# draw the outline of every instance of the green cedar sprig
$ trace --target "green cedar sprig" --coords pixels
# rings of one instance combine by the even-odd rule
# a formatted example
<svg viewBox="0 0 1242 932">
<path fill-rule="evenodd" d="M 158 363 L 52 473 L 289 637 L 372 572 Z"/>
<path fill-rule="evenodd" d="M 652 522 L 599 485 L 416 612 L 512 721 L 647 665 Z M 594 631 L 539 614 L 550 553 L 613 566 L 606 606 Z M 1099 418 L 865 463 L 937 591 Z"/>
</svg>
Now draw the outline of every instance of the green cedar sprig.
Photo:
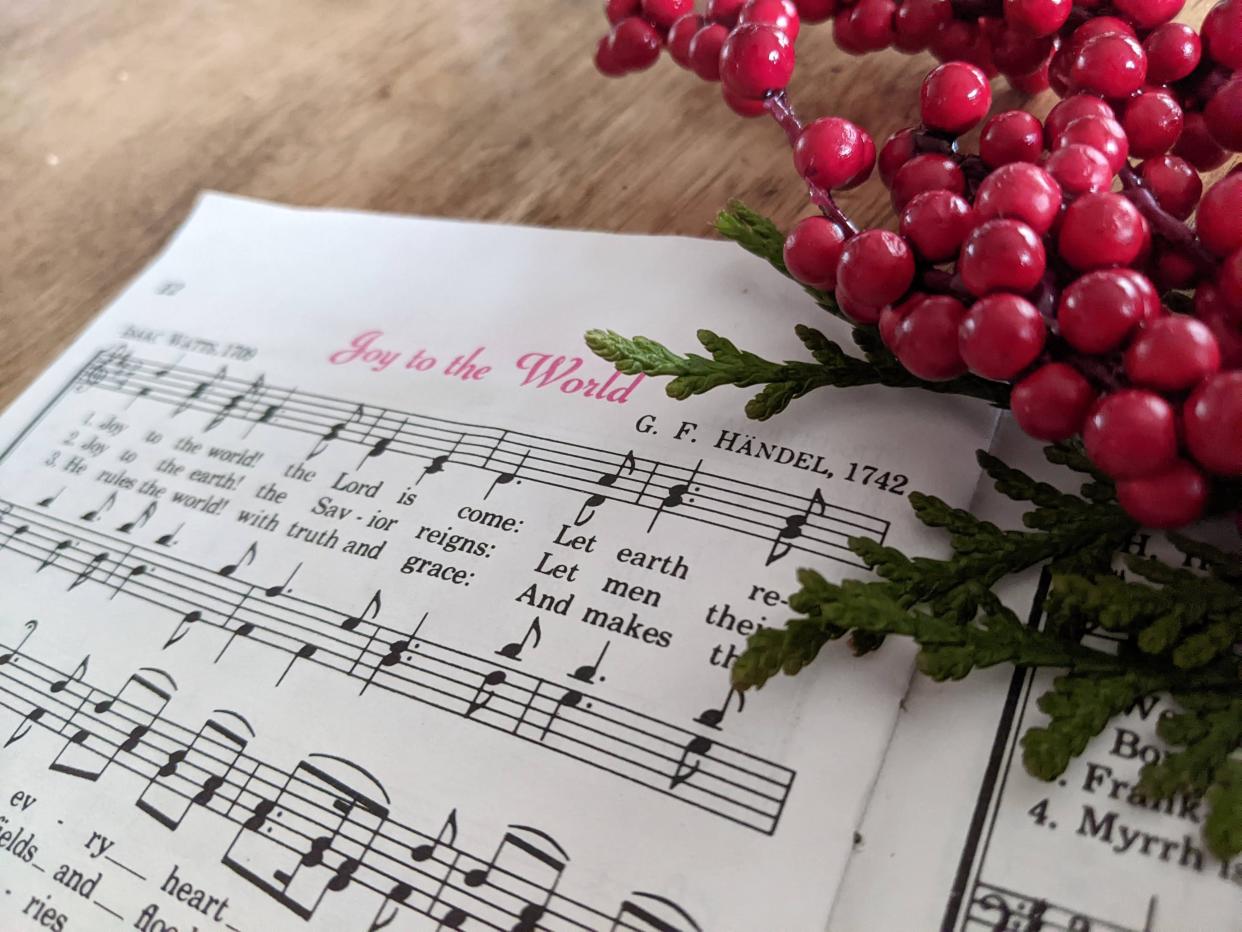
<svg viewBox="0 0 1242 932">
<path fill-rule="evenodd" d="M 1037 778 L 1054 781 L 1110 722 L 1150 696 L 1168 696 L 1175 710 L 1159 719 L 1157 734 L 1171 749 L 1158 762 L 1144 767 L 1137 791 L 1153 802 L 1179 794 L 1205 802 L 1204 838 L 1215 855 L 1228 860 L 1242 851 L 1242 555 L 1173 534 L 1169 539 L 1187 558 L 1181 568 L 1147 557 L 1127 556 L 1121 575 L 1112 564 L 1138 530 L 1116 503 L 1115 488 L 1089 461 L 1078 443 L 1070 442 L 1046 448 L 1047 459 L 1081 475 L 1078 493 L 1064 492 L 980 452 L 979 463 L 1002 494 L 1028 505 L 1020 529 L 1003 529 L 931 496 L 911 492 L 909 499 L 919 521 L 948 533 L 952 556 L 942 560 L 911 556 L 864 538 L 849 542 L 875 578 L 831 583 L 811 569 L 798 571 L 799 590 L 788 599 L 795 616 L 783 626 L 754 632 L 730 672 L 736 689 L 759 688 L 778 673 L 795 674 L 814 661 L 825 644 L 844 637 L 859 656 L 879 648 L 888 636 L 909 637 L 918 645 L 917 667 L 934 680 L 956 680 L 997 664 L 1058 671 L 1037 703 L 1049 719 L 1021 736 L 1024 767 Z M 680 400 L 726 385 L 763 388 L 746 406 L 748 416 L 764 421 L 815 389 L 877 384 L 959 394 L 1007 407 L 1008 388 L 971 377 L 931 384 L 910 376 L 868 327 L 854 329 L 857 357 L 809 326 L 795 329 L 814 361 L 770 362 L 705 329 L 697 334 L 709 356 L 675 354 L 653 340 L 597 330 L 586 334 L 589 347 L 624 373 L 671 377 L 667 393 Z M 718 231 L 788 276 L 782 257 L 783 234 L 770 221 L 736 202 L 716 218 Z M 1041 625 L 1032 628 L 1003 605 L 992 589 L 1005 577 L 1041 566 L 1051 579 Z M 1217 484 L 1213 512 L 1242 506 L 1242 483 Z M 831 294 L 807 288 L 819 308 L 843 317 Z"/>
</svg>

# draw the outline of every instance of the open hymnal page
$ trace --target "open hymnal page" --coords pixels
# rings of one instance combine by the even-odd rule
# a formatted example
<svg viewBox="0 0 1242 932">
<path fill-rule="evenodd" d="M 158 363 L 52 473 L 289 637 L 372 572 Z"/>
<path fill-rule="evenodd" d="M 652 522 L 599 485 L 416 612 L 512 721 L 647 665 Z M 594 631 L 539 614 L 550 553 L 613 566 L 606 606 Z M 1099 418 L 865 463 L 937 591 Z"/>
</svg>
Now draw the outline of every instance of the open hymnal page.
<svg viewBox="0 0 1242 932">
<path fill-rule="evenodd" d="M 209 196 L 165 252 L 0 419 L 0 928 L 70 930 L 450 929 L 809 930 L 823 928 L 910 677 L 910 653 L 897 644 L 866 663 L 830 662 L 744 698 L 729 691 L 726 671 L 756 625 L 783 622 L 795 567 L 809 564 L 834 578 L 861 571 L 845 542 L 860 535 L 929 554 L 942 544 L 913 520 L 904 495 L 915 488 L 965 506 L 977 482 L 973 451 L 989 442 L 994 416 L 984 405 L 876 388 L 814 396 L 769 425 L 745 421 L 740 391 L 718 391 L 690 406 L 668 400 L 659 382 L 619 374 L 582 350 L 582 330 L 602 324 L 685 348 L 703 323 L 774 358 L 802 354 L 790 331 L 808 307 L 800 290 L 727 243 L 532 230 L 291 209 Z"/>
<path fill-rule="evenodd" d="M 1202 837 L 1202 805 L 1193 801 L 1145 802 L 1134 790 L 1141 767 L 1164 747 L 1154 733 L 1164 700 L 1144 700 L 1107 727 L 1053 784 L 1034 779 L 1023 769 L 1019 739 L 1025 730 L 1046 720 L 1035 704 L 1053 674 L 1030 674 L 1006 668 L 977 673 L 963 683 L 939 685 L 918 677 L 907 697 L 829 923 L 832 932 L 911 932 L 940 929 L 950 932 L 1219 932 L 1242 930 L 1242 862 L 1223 864 L 1209 855 Z M 1034 445 L 1007 419 L 998 432 L 993 452 L 1031 473 L 1057 483 L 1072 475 L 1049 466 Z M 1047 580 L 1033 573 L 1000 592 L 1010 606 L 1038 624 Z M 1018 526 L 1021 508 L 983 484 L 973 509 L 1001 526 Z M 1167 542 L 1143 533 L 1131 545 L 1134 552 L 1178 558 Z"/>
</svg>

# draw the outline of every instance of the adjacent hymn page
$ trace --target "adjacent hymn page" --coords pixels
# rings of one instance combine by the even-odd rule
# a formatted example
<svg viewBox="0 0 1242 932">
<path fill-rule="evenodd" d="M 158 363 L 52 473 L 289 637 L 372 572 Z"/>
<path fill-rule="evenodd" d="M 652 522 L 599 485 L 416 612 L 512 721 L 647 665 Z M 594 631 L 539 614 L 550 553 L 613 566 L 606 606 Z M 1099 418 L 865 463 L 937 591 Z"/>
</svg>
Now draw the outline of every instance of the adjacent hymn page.
<svg viewBox="0 0 1242 932">
<path fill-rule="evenodd" d="M 918 677 L 907 697 L 829 924 L 832 932 L 942 928 L 946 932 L 1237 932 L 1242 929 L 1242 861 L 1223 863 L 1209 854 L 1203 839 L 1203 803 L 1183 797 L 1149 802 L 1136 790 L 1140 769 L 1162 752 L 1156 726 L 1168 703 L 1159 697 L 1144 698 L 1106 726 L 1056 782 L 1042 782 L 1025 771 L 1020 740 L 1027 729 L 1048 721 L 1036 702 L 1056 674 L 1048 670 L 1035 674 L 999 667 L 955 684 L 936 684 Z M 1072 484 L 1075 478 L 1043 461 L 1040 448 L 1007 421 L 994 442 L 994 452 L 1006 461 L 1049 482 Z M 1013 578 L 997 593 L 1033 625 L 1041 624 L 1049 579 L 1034 571 L 1025 579 Z M 1017 527 L 1022 508 L 984 482 L 971 511 L 1002 526 Z M 1143 531 L 1130 543 L 1130 553 L 1156 555 L 1177 565 L 1181 555 L 1158 535 Z"/>
<path fill-rule="evenodd" d="M 978 480 L 973 451 L 988 444 L 995 414 L 979 403 L 861 388 L 808 399 L 773 424 L 747 422 L 738 391 L 677 404 L 653 380 L 619 374 L 583 350 L 582 331 L 601 325 L 691 348 L 694 320 L 778 358 L 804 355 L 790 331 L 807 307 L 805 295 L 730 244 L 521 229 L 290 209 L 210 195 L 166 250 L 0 420 L 0 928 L 17 929 L 230 930 L 816 930 L 824 927 L 911 674 L 911 654 L 897 645 L 864 663 L 832 662 L 748 696 L 729 691 L 728 669 L 757 626 L 783 623 L 799 565 L 839 577 L 863 572 L 845 542 L 857 535 L 932 554 L 938 542 L 913 520 L 905 495 L 919 489 L 964 507 Z"/>
</svg>

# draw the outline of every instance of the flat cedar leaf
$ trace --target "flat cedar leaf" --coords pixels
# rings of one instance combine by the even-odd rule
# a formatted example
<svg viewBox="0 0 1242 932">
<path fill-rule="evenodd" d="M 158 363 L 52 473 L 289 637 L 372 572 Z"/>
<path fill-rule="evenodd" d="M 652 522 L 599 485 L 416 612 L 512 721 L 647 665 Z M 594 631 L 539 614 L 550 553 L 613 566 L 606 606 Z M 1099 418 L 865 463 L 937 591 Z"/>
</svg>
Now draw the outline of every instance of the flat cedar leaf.
<svg viewBox="0 0 1242 932">
<path fill-rule="evenodd" d="M 1140 792 L 1152 799 L 1166 799 L 1178 793 L 1198 797 L 1208 789 L 1215 775 L 1242 744 L 1242 700 L 1235 700 L 1218 708 L 1202 710 L 1185 710 L 1162 717 L 1157 726 L 1158 735 L 1171 745 L 1182 747 L 1143 767 L 1139 784 Z"/>
<path fill-rule="evenodd" d="M 1200 631 L 1187 637 L 1172 653 L 1172 660 L 1177 667 L 1184 669 L 1192 669 L 1205 666 L 1226 652 L 1232 649 L 1242 633 L 1242 614 L 1213 622 Z"/>
<path fill-rule="evenodd" d="M 992 479 L 997 490 L 1011 499 L 1018 501 L 1028 501 L 1045 508 L 1076 508 L 1082 501 L 1076 496 L 1064 493 L 1047 483 L 1035 480 L 1020 470 L 1009 466 L 996 457 L 985 451 L 980 450 L 975 453 L 977 461 L 986 474 Z"/>
<path fill-rule="evenodd" d="M 1227 863 L 1242 852 L 1242 762 L 1231 760 L 1221 765 L 1217 770 L 1213 784 L 1204 796 L 1209 810 L 1204 823 L 1204 836 L 1210 851 L 1220 860 Z"/>
<path fill-rule="evenodd" d="M 1204 568 L 1212 570 L 1217 577 L 1237 582 L 1242 582 L 1242 553 L 1229 553 L 1211 545 L 1189 538 L 1177 533 L 1169 533 L 1168 538 L 1177 549 L 1188 557 L 1198 561 Z"/>
<path fill-rule="evenodd" d="M 1152 683 L 1137 673 L 1129 672 L 1109 677 L 1084 677 L 1071 674 L 1058 677 L 1038 701 L 1039 708 L 1050 716 L 1047 725 L 1031 727 L 1022 737 L 1023 761 L 1028 772 L 1040 780 L 1051 781 L 1063 774 L 1073 758 L 1081 754 L 1091 739 L 1100 733 L 1112 718 L 1123 713 L 1137 700 L 1152 691 Z"/>
</svg>

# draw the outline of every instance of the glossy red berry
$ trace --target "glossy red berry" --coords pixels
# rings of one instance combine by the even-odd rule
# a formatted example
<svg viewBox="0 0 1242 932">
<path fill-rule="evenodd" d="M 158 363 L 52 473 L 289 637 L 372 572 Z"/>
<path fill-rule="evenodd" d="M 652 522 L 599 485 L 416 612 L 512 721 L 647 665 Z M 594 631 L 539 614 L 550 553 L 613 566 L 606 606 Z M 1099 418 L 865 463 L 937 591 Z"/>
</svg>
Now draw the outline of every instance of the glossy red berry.
<svg viewBox="0 0 1242 932">
<path fill-rule="evenodd" d="M 837 269 L 838 288 L 843 289 L 858 302 L 871 307 L 880 308 L 896 301 L 908 291 L 915 275 L 914 257 L 907 243 L 901 236 L 886 230 L 867 230 L 850 239 L 846 244 Z"/>
<path fill-rule="evenodd" d="M 1198 65 L 1201 58 L 1202 48 L 1199 36 L 1192 27 L 1182 23 L 1167 23 L 1154 29 L 1144 40 L 1144 49 L 1148 59 L 1148 81 L 1154 84 L 1170 84 L 1189 76 Z"/>
<path fill-rule="evenodd" d="M 998 70 L 1007 75 L 1019 75 L 1028 74 L 1042 65 L 1052 53 L 1055 47 L 1055 40 L 1050 37 L 1035 37 L 1023 30 L 1002 26 L 985 31 L 993 62 Z"/>
<path fill-rule="evenodd" d="M 1038 95 L 1049 89 L 1051 85 L 1050 78 L 1050 59 L 1034 71 L 1026 75 L 1016 76 L 1011 75 L 1007 76 L 1011 85 L 1017 92 L 1030 96 Z"/>
<path fill-rule="evenodd" d="M 678 19 L 670 29 L 667 38 L 667 45 L 670 56 L 678 65 L 688 69 L 693 68 L 690 51 L 692 42 L 694 37 L 704 24 L 704 20 L 698 15 L 691 13 Z"/>
<path fill-rule="evenodd" d="M 1171 405 L 1162 397 L 1154 392 L 1138 389 L 1124 389 L 1103 397 L 1092 409 L 1082 430 L 1084 447 L 1092 462 L 1105 473 L 1116 479 L 1133 478 L 1158 473 L 1170 467 L 1177 458 L 1178 445 L 1175 413 Z"/>
<path fill-rule="evenodd" d="M 658 58 L 662 44 L 661 35 L 645 20 L 638 17 L 630 17 L 622 20 L 614 26 L 610 36 L 612 55 L 618 66 L 628 71 L 642 70 L 654 64 Z"/>
<path fill-rule="evenodd" d="M 848 319 L 856 324 L 865 325 L 873 325 L 878 323 L 885 308 L 884 306 L 875 306 L 862 302 L 850 294 L 838 284 L 834 294 L 838 306 Z"/>
<path fill-rule="evenodd" d="M 924 154 L 915 157 L 902 166 L 894 176 L 890 192 L 892 203 L 897 211 L 901 211 L 917 195 L 929 190 L 946 190 L 959 195 L 965 192 L 965 176 L 958 164 L 946 155 Z"/>
<path fill-rule="evenodd" d="M 1138 293 L 1140 301 L 1142 320 L 1147 321 L 1158 319 L 1164 315 L 1164 308 L 1158 291 L 1150 279 L 1141 272 L 1131 268 L 1118 268 L 1111 271 L 1129 281 Z"/>
<path fill-rule="evenodd" d="M 953 19 L 952 0 L 904 0 L 895 13 L 893 45 L 900 50 L 911 54 L 927 49 L 934 39 L 939 29 Z"/>
<path fill-rule="evenodd" d="M 978 124 L 986 115 L 991 105 L 991 89 L 987 77 L 981 69 L 965 62 L 956 61 L 940 65 L 925 78 L 921 88 L 920 107 L 923 124 L 932 129 L 958 136 Z"/>
<path fill-rule="evenodd" d="M 1195 318 L 1183 315 L 1170 315 L 1144 324 L 1125 353 L 1124 365 L 1127 376 L 1136 385 L 1164 392 L 1176 392 L 1190 389 L 1205 377 L 1218 371 L 1220 364 L 1220 351 L 1216 340 L 1207 326 Z"/>
<path fill-rule="evenodd" d="M 1203 282 L 1196 289 L 1194 301 L 1195 317 L 1211 329 L 1220 349 L 1222 370 L 1242 369 L 1242 319 L 1235 318 L 1234 312 L 1229 308 L 1219 294 L 1219 289 L 1211 283 Z"/>
<path fill-rule="evenodd" d="M 705 11 L 705 16 L 708 21 L 720 24 L 731 30 L 736 24 L 742 8 L 748 0 L 708 0 Z"/>
<path fill-rule="evenodd" d="M 1157 529 L 1182 527 L 1199 519 L 1205 510 L 1209 494 L 1209 484 L 1200 470 L 1186 460 L 1179 458 L 1163 471 L 1147 476 L 1116 481 L 1117 501 L 1130 516 L 1144 526 Z"/>
<path fill-rule="evenodd" d="M 728 30 L 722 25 L 714 23 L 703 27 L 693 36 L 689 46 L 689 55 L 692 69 L 703 80 L 714 82 L 720 80 L 720 54 L 725 40 L 728 36 Z"/>
<path fill-rule="evenodd" d="M 741 10 L 738 20 L 739 25 L 747 23 L 769 26 L 786 34 L 792 43 L 797 38 L 800 26 L 800 19 L 797 9 L 792 0 L 749 0 Z"/>
<path fill-rule="evenodd" d="M 1141 92 L 1130 99 L 1126 104 L 1120 121 L 1128 137 L 1131 155 L 1138 158 L 1145 158 L 1167 152 L 1179 139 L 1184 126 L 1184 114 L 1181 107 L 1170 93 L 1160 88 Z"/>
<path fill-rule="evenodd" d="M 738 97 L 722 84 L 721 89 L 724 102 L 733 112 L 745 118 L 754 118 L 764 116 L 767 112 L 767 107 L 764 101 Z"/>
<path fill-rule="evenodd" d="M 1207 54 L 1217 63 L 1232 71 L 1242 71 L 1242 2 L 1238 0 L 1225 0 L 1214 5 L 1205 18 L 1201 30 L 1201 36 Z"/>
<path fill-rule="evenodd" d="M 620 77 L 627 73 L 628 69 L 621 64 L 614 51 L 611 33 L 600 38 L 597 44 L 594 59 L 595 66 L 600 73 L 609 77 Z"/>
<path fill-rule="evenodd" d="M 1096 15 L 1087 19 L 1073 31 L 1067 43 L 1071 51 L 1075 54 L 1089 41 L 1099 36 L 1112 35 L 1126 36 L 1132 38 L 1138 37 L 1135 29 L 1126 21 L 1117 17 L 1104 15 Z"/>
<path fill-rule="evenodd" d="M 892 134 L 880 150 L 878 158 L 878 168 L 883 184 L 890 188 L 897 172 L 902 166 L 915 157 L 916 153 L 914 130 L 907 127 Z"/>
<path fill-rule="evenodd" d="M 892 0 L 859 0 L 853 6 L 841 12 L 834 23 L 834 34 L 843 38 L 842 49 L 856 54 L 871 51 L 878 51 L 889 46 L 894 39 L 897 4 Z"/>
<path fill-rule="evenodd" d="M 720 78 L 731 91 L 741 97 L 760 99 L 773 92 L 783 90 L 789 83 L 795 64 L 794 48 L 788 36 L 778 30 L 763 25 L 745 24 L 737 27 L 730 33 L 721 50 L 720 65 Z"/>
<path fill-rule="evenodd" d="M 957 256 L 966 237 L 978 222 L 970 204 L 962 197 L 945 190 L 925 191 L 911 199 L 901 214 L 900 233 L 909 240 L 919 257 L 933 263 L 944 262 Z"/>
<path fill-rule="evenodd" d="M 1072 267 L 1079 270 L 1089 270 L 1129 264 L 1136 260 L 1144 247 L 1144 229 L 1143 218 L 1133 204 L 1120 195 L 1105 192 L 1083 195 L 1070 204 L 1063 215 L 1058 238 L 1058 247 L 1061 257 Z"/>
<path fill-rule="evenodd" d="M 803 285 L 831 292 L 836 286 L 836 271 L 846 240 L 843 230 L 836 224 L 821 216 L 811 216 L 800 221 L 786 237 L 783 250 L 783 259 L 789 273 Z"/>
<path fill-rule="evenodd" d="M 1049 36 L 1057 33 L 1066 22 L 1073 7 L 1072 0 L 1005 0 L 1003 9 L 1006 22 L 1017 28 L 1024 30 L 1036 36 Z"/>
<path fill-rule="evenodd" d="M 649 23 L 662 32 L 667 32 L 677 20 L 686 15 L 694 12 L 694 0 L 641 0 L 642 6 L 642 13 Z"/>
<path fill-rule="evenodd" d="M 610 24 L 615 25 L 625 18 L 641 15 L 642 0 L 606 0 L 605 7 L 605 14 Z"/>
<path fill-rule="evenodd" d="M 979 150 L 981 158 L 989 167 L 994 168 L 1017 162 L 1037 162 L 1043 151 L 1043 126 L 1036 117 L 1024 111 L 1010 110 L 993 116 L 985 124 L 980 137 Z"/>
<path fill-rule="evenodd" d="M 1141 30 L 1152 29 L 1173 19 L 1182 10 L 1186 0 L 1113 0 L 1113 6 L 1119 14 L 1125 17 Z"/>
<path fill-rule="evenodd" d="M 869 134 L 850 121 L 837 117 L 826 117 L 815 120 L 802 131 L 794 147 L 794 167 L 806 181 L 828 190 L 846 189 L 854 187 L 866 180 L 873 168 L 876 157 L 875 146 Z"/>
<path fill-rule="evenodd" d="M 1043 165 L 1067 195 L 1075 196 L 1090 192 L 1106 191 L 1110 188 L 1114 173 L 1107 159 L 1097 148 L 1081 144 L 1070 144 L 1056 150 L 1050 154 Z"/>
<path fill-rule="evenodd" d="M 1036 165 L 1024 161 L 1001 166 L 984 179 L 976 193 L 974 208 L 980 220 L 1007 218 L 1023 221 L 1041 236 L 1050 230 L 1058 216 L 1062 205 L 1062 193 L 1059 185 L 1049 173 Z"/>
<path fill-rule="evenodd" d="M 892 349 L 905 368 L 919 378 L 936 381 L 954 378 L 966 372 L 966 367 L 959 350 L 959 330 L 967 308 L 951 296 L 933 295 L 915 303 L 903 316 L 894 329 Z"/>
<path fill-rule="evenodd" d="M 963 320 L 959 332 L 959 350 L 970 371 L 985 378 L 1003 380 L 1012 379 L 1034 362 L 1042 350 L 1046 339 L 1046 325 L 1035 307 L 1019 296 L 1001 293 L 977 300 Z"/>
<path fill-rule="evenodd" d="M 1124 129 L 1118 121 L 1098 116 L 1087 115 L 1072 121 L 1058 136 L 1052 148 L 1056 149 L 1067 145 L 1078 144 L 1088 145 L 1098 150 L 1106 158 L 1113 173 L 1120 171 L 1127 163 L 1129 152 L 1129 141 Z"/>
<path fill-rule="evenodd" d="M 1115 120 L 1115 112 L 1109 104 L 1100 98 L 1089 94 L 1076 94 L 1065 98 L 1055 105 L 1044 121 L 1045 141 L 1049 148 L 1054 148 L 1058 138 L 1073 121 L 1085 116 L 1094 116 Z"/>
<path fill-rule="evenodd" d="M 1020 427 L 1029 435 L 1040 440 L 1052 442 L 1068 439 L 1079 432 L 1096 397 L 1095 392 L 1088 381 L 1075 369 L 1066 363 L 1047 363 L 1014 385 L 1011 395 L 1011 410 Z"/>
<path fill-rule="evenodd" d="M 1203 112 L 1206 124 L 1213 137 L 1222 147 L 1235 151 L 1242 151 L 1242 76 L 1237 76 L 1214 94 Z"/>
<path fill-rule="evenodd" d="M 1218 287 L 1221 299 L 1228 307 L 1238 322 L 1242 324 L 1242 247 L 1226 258 L 1223 262 L 1218 275 Z"/>
<path fill-rule="evenodd" d="M 836 10 L 839 0 L 794 0 L 802 20 L 808 22 L 821 22 L 830 18 Z"/>
<path fill-rule="evenodd" d="M 1124 98 L 1140 89 L 1146 80 L 1147 68 L 1146 56 L 1140 43 L 1131 36 L 1116 34 L 1104 34 L 1093 37 L 1080 46 L 1070 68 L 1070 80 L 1075 89 L 1111 98 Z"/>
<path fill-rule="evenodd" d="M 981 297 L 994 292 L 1028 293 L 1038 285 L 1046 269 L 1046 253 L 1040 237 L 1026 224 L 1015 220 L 1000 219 L 989 221 L 975 228 L 968 237 L 963 247 L 957 269 L 962 281 L 970 292 Z"/>
<path fill-rule="evenodd" d="M 1120 346 L 1145 318 L 1144 298 L 1129 278 L 1111 268 L 1086 274 L 1072 282 L 1062 293 L 1057 312 L 1057 320 L 1061 335 L 1072 347 L 1086 353 L 1102 354 Z"/>
<path fill-rule="evenodd" d="M 1228 476 L 1242 475 L 1242 371 L 1220 372 L 1209 377 L 1193 392 L 1185 404 L 1183 414 L 1187 447 L 1197 462 L 1212 473 Z"/>
<path fill-rule="evenodd" d="M 1183 158 L 1201 172 L 1211 171 L 1224 165 L 1229 157 L 1229 152 L 1221 146 L 1212 134 L 1204 114 L 1195 112 L 1186 114 L 1182 134 L 1173 150 L 1174 154 Z"/>
<path fill-rule="evenodd" d="M 1163 209 L 1179 219 L 1187 219 L 1198 205 L 1203 189 L 1201 176 L 1184 159 L 1171 155 L 1161 155 L 1145 160 L 1139 167 L 1139 174 Z"/>
<path fill-rule="evenodd" d="M 1220 257 L 1226 256 L 1242 246 L 1242 174 L 1231 174 L 1210 187 L 1201 200 L 1196 220 L 1198 235 L 1204 246 Z"/>
</svg>

